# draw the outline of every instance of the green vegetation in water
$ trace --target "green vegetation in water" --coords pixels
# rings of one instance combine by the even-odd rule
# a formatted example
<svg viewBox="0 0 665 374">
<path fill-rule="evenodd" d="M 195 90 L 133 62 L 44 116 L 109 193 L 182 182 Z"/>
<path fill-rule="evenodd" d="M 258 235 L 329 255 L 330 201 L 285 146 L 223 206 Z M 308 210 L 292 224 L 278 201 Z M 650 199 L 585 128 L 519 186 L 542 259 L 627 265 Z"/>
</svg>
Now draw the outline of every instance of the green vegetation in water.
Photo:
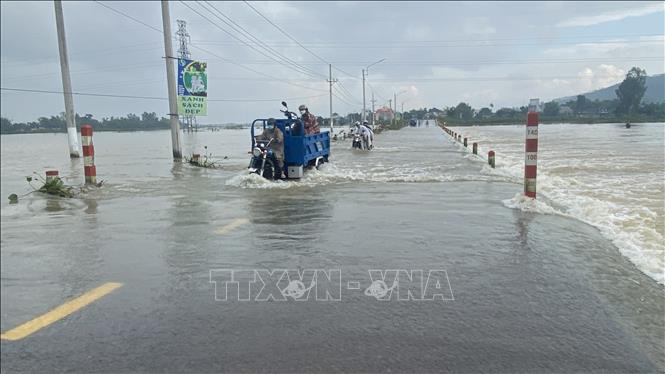
<svg viewBox="0 0 665 374">
<path fill-rule="evenodd" d="M 191 165 L 199 167 L 210 168 L 214 169 L 221 168 L 221 165 L 219 165 L 214 161 L 212 159 L 212 153 L 204 154 L 202 158 L 199 154 L 192 154 L 192 156 L 188 158 L 187 156 L 184 157 L 185 161 Z M 203 148 L 207 151 L 207 145 Z M 229 158 L 226 155 L 224 158 L 225 159 Z"/>
<path fill-rule="evenodd" d="M 71 198 L 81 193 L 86 192 L 87 188 L 92 186 L 77 187 L 65 185 L 63 181 L 58 176 L 48 181 L 34 171 L 32 176 L 27 176 L 26 179 L 28 183 L 34 190 L 19 197 L 26 196 L 34 192 L 39 192 L 61 197 Z M 15 194 L 8 195 L 10 205 L 18 203 L 19 196 Z M 38 181 L 42 183 L 42 186 L 36 187 L 31 183 L 34 181 Z M 100 187 L 103 185 L 104 181 L 102 180 L 93 187 Z"/>
<path fill-rule="evenodd" d="M 38 174 L 34 173 L 43 182 L 42 186 L 35 190 L 39 192 L 46 193 L 52 195 L 69 198 L 74 197 L 74 187 L 66 186 L 62 180 L 58 177 L 55 177 L 48 181 L 42 178 Z M 27 177 L 26 179 L 30 185 L 34 188 L 31 183 L 34 179 L 31 177 Z"/>
</svg>

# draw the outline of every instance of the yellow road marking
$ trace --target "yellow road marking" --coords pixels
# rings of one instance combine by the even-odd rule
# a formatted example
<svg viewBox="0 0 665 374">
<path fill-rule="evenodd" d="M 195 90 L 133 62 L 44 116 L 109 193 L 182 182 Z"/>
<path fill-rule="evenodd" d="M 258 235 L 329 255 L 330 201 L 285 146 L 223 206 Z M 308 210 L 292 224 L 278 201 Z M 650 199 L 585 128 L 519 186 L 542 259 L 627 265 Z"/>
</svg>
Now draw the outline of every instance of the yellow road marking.
<svg viewBox="0 0 665 374">
<path fill-rule="evenodd" d="M 0 335 L 1 340 L 8 340 L 12 341 L 22 339 L 43 328 L 73 313 L 122 286 L 122 283 L 116 283 L 110 282 L 89 291 L 78 297 L 67 302 L 45 314 L 23 324 Z"/>
<path fill-rule="evenodd" d="M 216 234 L 222 235 L 226 234 L 239 227 L 250 222 L 247 218 L 240 218 L 232 221 L 226 225 L 215 231 Z"/>
</svg>

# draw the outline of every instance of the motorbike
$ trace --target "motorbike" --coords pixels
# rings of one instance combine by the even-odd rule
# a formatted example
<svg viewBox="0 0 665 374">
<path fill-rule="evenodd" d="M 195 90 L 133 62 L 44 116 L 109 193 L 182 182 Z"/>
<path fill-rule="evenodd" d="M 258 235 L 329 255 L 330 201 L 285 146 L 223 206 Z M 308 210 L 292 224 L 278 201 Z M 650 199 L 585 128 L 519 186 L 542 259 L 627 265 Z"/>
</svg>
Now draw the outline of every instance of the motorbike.
<svg viewBox="0 0 665 374">
<path fill-rule="evenodd" d="M 352 148 L 355 149 L 363 150 L 363 144 L 361 136 L 359 134 L 355 134 L 353 140 L 352 144 Z"/>
<path fill-rule="evenodd" d="M 249 167 L 250 173 L 255 173 L 267 179 L 280 179 L 282 170 L 279 170 L 278 164 L 270 145 L 274 139 L 270 139 L 267 143 L 264 141 L 257 141 L 256 145 L 253 149 Z"/>
</svg>

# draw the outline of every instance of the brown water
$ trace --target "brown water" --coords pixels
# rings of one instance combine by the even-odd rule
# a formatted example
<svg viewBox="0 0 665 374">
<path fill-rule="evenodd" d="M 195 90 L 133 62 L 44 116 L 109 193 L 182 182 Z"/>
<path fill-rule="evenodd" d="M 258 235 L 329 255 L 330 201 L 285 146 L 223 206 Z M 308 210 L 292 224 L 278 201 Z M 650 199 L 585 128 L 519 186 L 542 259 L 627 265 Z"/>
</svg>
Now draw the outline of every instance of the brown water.
<svg viewBox="0 0 665 374">
<path fill-rule="evenodd" d="M 333 144 L 331 163 L 298 182 L 269 182 L 246 174 L 249 145 L 248 129 L 183 134 L 184 153 L 203 153 L 206 145 L 223 167 L 214 171 L 171 162 L 169 132 L 99 133 L 94 136 L 98 179 L 107 180 L 102 188 L 73 199 L 54 198 L 32 193 L 13 205 L 1 201 L 1 327 L 4 332 L 104 282 L 121 282 L 125 286 L 85 309 L 18 342 L 2 342 L 2 372 L 63 370 L 76 372 L 257 371 L 304 372 L 339 371 L 494 372 L 658 372 L 665 368 L 663 355 L 665 299 L 662 287 L 598 225 L 589 225 L 575 218 L 574 208 L 583 202 L 582 182 L 601 182 L 595 176 L 558 187 L 576 168 L 568 128 L 581 133 L 593 127 L 545 126 L 541 128 L 541 203 L 531 205 L 513 197 L 521 191 L 518 147 L 524 128 L 512 127 L 472 129 L 484 148 L 491 138 L 499 160 L 494 171 L 448 140 L 439 128 L 409 128 L 377 135 L 375 151 L 356 154 L 346 141 Z M 210 272 L 219 269 L 340 269 L 342 277 L 341 301 L 240 302 L 216 300 Z M 2 196 L 30 192 L 24 176 L 55 167 L 69 184 L 83 183 L 81 160 L 69 161 L 65 134 L 2 136 Z M 371 269 L 445 269 L 453 300 L 431 302 L 381 301 L 365 295 Z M 636 126 L 632 135 L 606 124 L 594 155 L 618 137 L 617 144 L 632 138 L 641 146 L 656 143 L 663 126 Z M 662 168 L 642 173 L 630 160 L 637 160 L 638 148 L 619 145 L 618 169 L 607 168 L 605 179 L 619 184 L 629 172 L 632 180 L 644 181 L 642 174 L 662 173 Z M 635 227 L 652 227 L 648 212 L 640 225 L 638 212 L 654 211 L 653 222 L 662 222 L 662 213 L 647 200 L 627 199 L 624 209 L 610 212 L 634 212 Z M 361 284 L 360 292 L 346 287 L 349 280 Z M 579 203 L 566 205 L 565 193 L 569 193 Z M 543 162 L 558 159 L 555 170 Z M 632 235 L 631 226 L 616 226 Z M 603 201 L 600 193 L 591 202 Z"/>
</svg>

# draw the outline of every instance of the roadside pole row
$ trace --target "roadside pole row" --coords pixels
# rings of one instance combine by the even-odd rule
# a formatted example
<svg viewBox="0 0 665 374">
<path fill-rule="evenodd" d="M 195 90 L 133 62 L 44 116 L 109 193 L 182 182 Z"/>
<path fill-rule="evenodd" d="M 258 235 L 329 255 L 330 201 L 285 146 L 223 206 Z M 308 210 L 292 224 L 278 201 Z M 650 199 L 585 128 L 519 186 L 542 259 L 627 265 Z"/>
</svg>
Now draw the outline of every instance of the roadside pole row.
<svg viewBox="0 0 665 374">
<path fill-rule="evenodd" d="M 96 176 L 96 167 L 94 161 L 94 147 L 92 139 L 93 129 L 91 125 L 83 125 L 81 128 L 81 139 L 84 162 L 85 185 L 97 185 Z M 59 177 L 59 170 L 48 170 L 45 172 L 46 176 L 45 181 L 48 183 Z"/>
<path fill-rule="evenodd" d="M 440 125 L 444 132 L 450 136 L 456 141 L 462 143 L 466 150 L 468 146 L 468 138 L 463 136 L 452 130 L 446 127 L 445 124 Z M 488 163 L 492 168 L 495 168 L 495 152 L 492 150 L 490 150 L 487 157 Z M 472 151 L 474 155 L 478 155 L 478 143 L 473 141 L 472 146 Z"/>
<path fill-rule="evenodd" d="M 531 99 L 527 116 L 525 144 L 524 182 L 524 195 L 530 198 L 536 199 L 537 163 L 539 113 L 538 115 L 539 99 Z M 455 140 L 461 143 L 465 149 L 468 147 L 468 138 L 446 127 L 444 123 L 439 126 L 450 136 Z M 489 150 L 487 159 L 490 166 L 495 169 L 496 155 L 493 150 Z M 478 155 L 478 142 L 472 142 L 472 151 L 474 155 Z"/>
</svg>

